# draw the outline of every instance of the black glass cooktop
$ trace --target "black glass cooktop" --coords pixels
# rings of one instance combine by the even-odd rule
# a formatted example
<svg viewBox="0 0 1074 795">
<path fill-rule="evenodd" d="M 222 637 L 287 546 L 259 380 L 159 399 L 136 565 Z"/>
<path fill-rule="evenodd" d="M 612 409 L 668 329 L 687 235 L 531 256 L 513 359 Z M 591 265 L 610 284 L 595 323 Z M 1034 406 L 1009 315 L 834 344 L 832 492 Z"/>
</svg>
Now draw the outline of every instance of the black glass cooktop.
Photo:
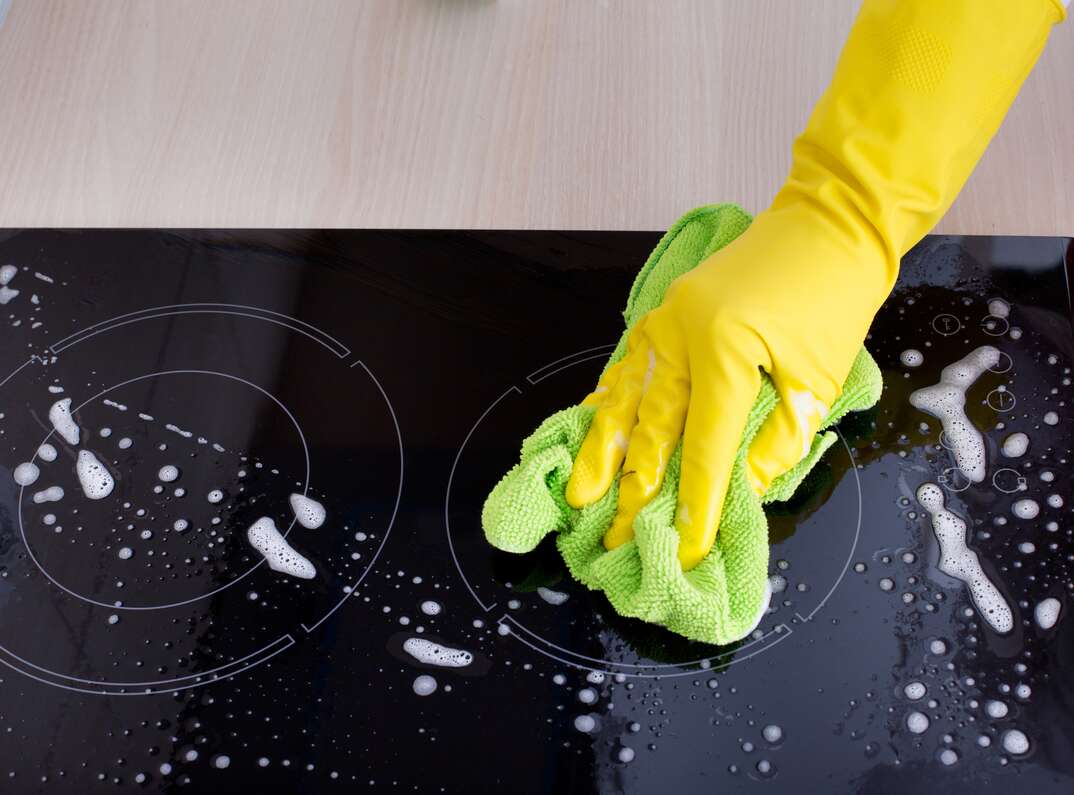
<svg viewBox="0 0 1074 795">
<path fill-rule="evenodd" d="M 541 418 L 586 394 L 620 331 L 620 311 L 632 278 L 659 235 L 643 233 L 23 231 L 0 238 L 0 371 L 0 792 L 190 791 L 195 792 L 869 792 L 1070 792 L 1074 786 L 1074 451 L 1069 239 L 929 237 L 907 257 L 898 288 L 878 316 L 868 344 L 886 376 L 881 404 L 840 424 L 841 439 L 790 502 L 770 509 L 774 603 L 755 634 L 730 648 L 700 645 L 613 613 L 603 598 L 573 583 L 551 546 L 519 558 L 489 549 L 480 530 L 481 502 Z M 987 344 L 1000 350 L 967 391 L 965 414 L 983 435 L 987 467 L 978 483 L 960 473 L 938 419 L 910 406 L 910 392 L 938 382 L 942 369 Z M 937 530 L 915 495 L 932 482 L 980 560 L 977 587 L 990 583 L 1013 619 L 997 631 L 962 581 L 943 572 Z M 324 505 L 323 524 L 306 527 L 292 511 L 292 494 Z M 298 517 L 317 525 L 316 505 L 298 501 Z M 264 516 L 257 538 L 269 561 L 248 540 L 247 530 Z"/>
</svg>

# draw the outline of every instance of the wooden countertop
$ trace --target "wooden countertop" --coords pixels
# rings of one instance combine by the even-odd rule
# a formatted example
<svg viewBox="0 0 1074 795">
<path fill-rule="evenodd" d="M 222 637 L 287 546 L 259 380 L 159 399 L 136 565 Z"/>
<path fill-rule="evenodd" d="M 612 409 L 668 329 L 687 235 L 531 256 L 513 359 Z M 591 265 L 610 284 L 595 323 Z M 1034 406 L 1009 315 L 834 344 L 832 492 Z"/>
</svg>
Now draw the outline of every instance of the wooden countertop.
<svg viewBox="0 0 1074 795">
<path fill-rule="evenodd" d="M 858 4 L 853 0 L 414 0 L 14 0 L 0 34 L 0 226 L 402 227 L 660 229 L 693 205 L 734 200 L 753 212 L 763 208 L 787 172 L 790 143 L 826 82 Z M 1074 19 L 1060 26 L 986 156 L 939 232 L 1074 235 Z"/>
</svg>

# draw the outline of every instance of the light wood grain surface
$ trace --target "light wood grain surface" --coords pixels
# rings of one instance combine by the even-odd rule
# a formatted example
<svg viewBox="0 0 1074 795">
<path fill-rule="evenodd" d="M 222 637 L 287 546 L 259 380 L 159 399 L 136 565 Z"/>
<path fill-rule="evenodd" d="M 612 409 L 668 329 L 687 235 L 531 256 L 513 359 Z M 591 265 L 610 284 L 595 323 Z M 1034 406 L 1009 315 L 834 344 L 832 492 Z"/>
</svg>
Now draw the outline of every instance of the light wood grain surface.
<svg viewBox="0 0 1074 795">
<path fill-rule="evenodd" d="M 857 0 L 18 0 L 14 0 L 0 31 L 0 226 L 137 226 L 434 227 L 656 229 L 668 226 L 682 211 L 704 202 L 734 200 L 753 212 L 763 208 L 787 172 L 790 144 L 825 85 L 857 6 Z M 1074 20 L 1061 25 L 977 171 L 940 230 L 967 233 L 1074 234 Z"/>
</svg>

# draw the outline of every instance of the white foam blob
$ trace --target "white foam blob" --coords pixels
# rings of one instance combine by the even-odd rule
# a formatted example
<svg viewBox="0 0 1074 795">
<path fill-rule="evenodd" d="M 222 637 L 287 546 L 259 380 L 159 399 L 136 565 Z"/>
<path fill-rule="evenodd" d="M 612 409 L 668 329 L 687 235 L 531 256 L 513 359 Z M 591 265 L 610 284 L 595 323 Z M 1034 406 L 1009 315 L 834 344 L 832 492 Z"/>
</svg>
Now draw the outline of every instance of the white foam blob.
<svg viewBox="0 0 1074 795">
<path fill-rule="evenodd" d="M 413 637 L 403 642 L 403 650 L 419 662 L 440 667 L 457 668 L 465 667 L 473 663 L 474 655 L 468 651 L 446 647 L 423 638 Z"/>
<path fill-rule="evenodd" d="M 911 711 L 906 718 L 906 725 L 910 732 L 916 734 L 922 734 L 927 730 L 930 724 L 929 719 L 926 715 L 918 711 Z"/>
<path fill-rule="evenodd" d="M 619 761 L 625 764 L 632 762 L 635 758 L 635 750 L 629 747 L 625 746 L 619 749 L 617 757 Z"/>
<path fill-rule="evenodd" d="M 930 652 L 936 656 L 941 656 L 947 654 L 947 645 L 945 641 L 941 639 L 933 639 L 930 644 Z"/>
<path fill-rule="evenodd" d="M 765 726 L 762 730 L 762 735 L 767 742 L 772 743 L 777 743 L 782 739 L 783 735 L 782 729 L 779 725 L 771 724 Z"/>
<path fill-rule="evenodd" d="M 0 285 L 7 285 L 14 277 L 17 273 L 17 267 L 11 264 L 7 264 L 0 267 Z"/>
<path fill-rule="evenodd" d="M 416 694 L 420 696 L 427 696 L 435 692 L 438 686 L 437 680 L 433 677 L 428 675 L 420 675 L 413 681 L 413 689 Z"/>
<path fill-rule="evenodd" d="M 79 428 L 72 417 L 70 412 L 71 398 L 65 398 L 54 403 L 49 410 L 48 417 L 55 431 L 69 444 L 73 446 L 78 445 L 80 436 Z"/>
<path fill-rule="evenodd" d="M 173 465 L 164 465 L 158 472 L 158 479 L 163 482 L 173 482 L 179 478 L 179 469 Z"/>
<path fill-rule="evenodd" d="M 123 437 L 118 441 L 118 445 L 119 449 L 128 449 L 133 445 L 133 441 L 128 437 Z"/>
<path fill-rule="evenodd" d="M 985 710 L 987 715 L 992 718 L 997 719 L 1005 717 L 1008 713 L 1008 706 L 1004 702 L 997 700 L 990 700 L 985 703 Z"/>
<path fill-rule="evenodd" d="M 946 748 L 939 754 L 939 758 L 942 764 L 949 766 L 953 765 L 958 762 L 959 758 L 958 754 L 954 749 Z"/>
<path fill-rule="evenodd" d="M 181 518 L 176 520 L 173 524 L 173 529 L 178 532 L 183 532 L 189 528 L 189 522 L 185 519 Z"/>
<path fill-rule="evenodd" d="M 123 547 L 118 550 L 117 555 L 120 559 L 126 560 L 131 558 L 133 555 L 133 550 L 129 547 Z"/>
<path fill-rule="evenodd" d="M 914 349 L 906 349 L 900 355 L 900 361 L 905 367 L 915 368 L 920 366 L 924 361 L 924 357 L 920 350 Z"/>
<path fill-rule="evenodd" d="M 1029 437 L 1024 433 L 1019 432 L 1011 434 L 1005 438 L 1001 446 L 1001 451 L 1004 456 L 1011 458 L 1016 458 L 1022 456 L 1027 452 L 1029 444 Z"/>
<path fill-rule="evenodd" d="M 299 524 L 308 529 L 318 529 L 324 522 L 327 515 L 324 506 L 319 502 L 303 495 L 292 493 L 289 498 L 291 508 Z"/>
<path fill-rule="evenodd" d="M 1059 618 L 1062 607 L 1060 601 L 1055 598 L 1050 597 L 1043 600 L 1036 605 L 1034 609 L 1034 617 L 1036 622 L 1041 629 L 1048 630 L 1055 626 Z"/>
<path fill-rule="evenodd" d="M 45 443 L 39 447 L 37 455 L 43 462 L 51 462 L 56 460 L 58 454 L 56 449 L 52 444 Z"/>
<path fill-rule="evenodd" d="M 265 559 L 271 569 L 304 579 L 312 579 L 316 574 L 315 568 L 311 562 L 293 549 L 278 530 L 270 517 L 262 517 L 252 524 L 247 532 L 248 541 Z"/>
<path fill-rule="evenodd" d="M 1059 420 L 1058 414 L 1053 411 L 1048 411 L 1043 417 L 1043 421 L 1048 425 L 1053 426 L 1058 424 Z"/>
<path fill-rule="evenodd" d="M 904 686 L 904 692 L 907 698 L 911 700 L 919 700 L 924 697 L 927 691 L 926 686 L 922 683 L 918 681 L 913 681 Z"/>
<path fill-rule="evenodd" d="M 1018 518 L 1027 520 L 1032 519 L 1038 516 L 1040 509 L 1039 503 L 1032 499 L 1026 498 L 1015 502 L 1012 506 L 1012 513 Z"/>
<path fill-rule="evenodd" d="M 1046 503 L 1052 508 L 1061 508 L 1064 503 L 1062 496 L 1058 494 L 1052 494 L 1047 497 Z"/>
<path fill-rule="evenodd" d="M 574 721 L 574 725 L 577 730 L 584 733 L 590 733 L 596 728 L 596 719 L 592 716 L 587 714 L 577 716 Z"/>
<path fill-rule="evenodd" d="M 978 483 L 984 481 L 986 461 L 983 436 L 971 423 L 965 412 L 966 391 L 986 371 L 1000 363 L 1000 351 L 994 347 L 985 345 L 978 348 L 960 360 L 944 368 L 939 382 L 935 385 L 917 390 L 911 394 L 910 401 L 913 406 L 939 419 L 958 467 L 971 482 Z"/>
<path fill-rule="evenodd" d="M 19 295 L 20 291 L 6 286 L 0 286 L 0 305 L 5 305 Z"/>
<path fill-rule="evenodd" d="M 218 489 L 214 489 L 208 493 L 207 498 L 208 502 L 212 504 L 216 504 L 221 502 L 224 497 L 223 491 Z"/>
<path fill-rule="evenodd" d="M 38 492 L 33 495 L 33 502 L 37 504 L 48 502 L 55 502 L 61 500 L 64 495 L 64 490 L 58 486 L 53 486 Z"/>
<path fill-rule="evenodd" d="M 17 484 L 24 487 L 32 485 L 38 478 L 40 474 L 39 468 L 31 462 L 23 462 L 16 466 L 13 472 L 13 478 Z"/>
<path fill-rule="evenodd" d="M 996 586 L 990 581 L 981 566 L 977 553 L 967 546 L 966 535 L 967 526 L 963 519 L 945 508 L 943 491 L 935 483 L 925 483 L 916 491 L 917 500 L 930 515 L 934 532 L 940 546 L 940 556 L 938 567 L 941 571 L 961 581 L 967 586 L 972 600 L 986 622 L 999 633 L 1007 633 L 1013 628 L 1013 615 L 1011 609 Z"/>
<path fill-rule="evenodd" d="M 537 588 L 538 595 L 546 602 L 556 606 L 564 604 L 569 598 L 569 594 L 557 591 L 542 586 Z"/>
<path fill-rule="evenodd" d="M 988 313 L 994 317 L 1006 319 L 1009 315 L 1010 309 L 1010 304 L 1002 299 L 996 298 L 988 301 Z"/>
<path fill-rule="evenodd" d="M 421 602 L 420 609 L 422 613 L 428 616 L 436 616 L 440 614 L 442 610 L 442 606 L 438 602 L 431 600 Z"/>
<path fill-rule="evenodd" d="M 1011 729 L 1003 733 L 1001 741 L 1004 749 L 1007 753 L 1014 755 L 1021 755 L 1027 753 L 1030 747 L 1030 742 L 1026 735 L 1021 731 L 1017 729 Z"/>
<path fill-rule="evenodd" d="M 84 493 L 90 500 L 97 500 L 102 499 L 110 495 L 114 487 L 114 480 L 109 472 L 93 453 L 87 450 L 83 450 L 79 452 L 76 467 L 76 472 Z"/>
<path fill-rule="evenodd" d="M 167 430 L 182 436 L 185 438 L 191 438 L 193 434 L 189 431 L 186 431 L 173 424 L 169 423 L 165 425 L 166 430 Z"/>
<path fill-rule="evenodd" d="M 1032 554 L 1036 549 L 1035 545 L 1031 542 L 1025 541 L 1027 542 L 1021 542 L 1018 546 L 1019 551 L 1025 554 Z"/>
</svg>

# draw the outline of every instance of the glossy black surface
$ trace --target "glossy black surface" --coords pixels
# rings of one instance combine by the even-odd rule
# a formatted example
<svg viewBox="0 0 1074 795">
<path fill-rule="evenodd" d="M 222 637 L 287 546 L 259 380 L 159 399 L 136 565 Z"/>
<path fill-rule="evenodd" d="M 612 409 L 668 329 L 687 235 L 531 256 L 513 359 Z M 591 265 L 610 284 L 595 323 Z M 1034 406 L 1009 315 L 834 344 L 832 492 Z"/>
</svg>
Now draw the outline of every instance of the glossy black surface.
<svg viewBox="0 0 1074 795">
<path fill-rule="evenodd" d="M 791 502 L 771 509 L 772 571 L 788 582 L 755 637 L 727 649 L 703 646 L 613 614 L 603 599 L 575 585 L 550 547 L 520 558 L 490 550 L 480 534 L 480 503 L 516 457 L 520 441 L 543 417 L 587 392 L 620 329 L 619 311 L 634 274 L 659 235 L 636 233 L 26 231 L 0 234 L 0 262 L 20 267 L 0 322 L 0 792 L 102 791 L 291 792 L 1070 792 L 1074 786 L 1074 554 L 1070 292 L 1063 264 L 1074 265 L 1069 239 L 929 237 L 907 257 L 899 287 L 878 316 L 868 345 L 886 374 L 881 405 L 841 423 L 842 438 Z M 937 571 L 938 544 L 913 492 L 952 466 L 936 421 L 909 406 L 909 391 L 938 381 L 941 368 L 986 343 L 1009 355 L 1009 371 L 985 374 L 969 392 L 969 415 L 988 438 L 988 478 L 980 485 L 948 480 L 948 505 L 970 523 L 973 546 L 1015 610 L 1016 628 L 1000 637 L 975 616 L 962 584 Z M 115 476 L 115 492 L 100 502 L 83 498 L 74 470 L 75 449 L 49 436 L 60 454 L 25 491 L 11 477 L 50 432 L 48 406 L 69 395 L 84 439 Z M 289 528 L 288 495 L 307 487 L 329 510 L 323 528 L 290 528 L 288 539 L 318 570 L 311 581 L 271 572 L 245 541 L 247 525 L 264 514 Z M 471 665 L 453 670 L 419 664 L 402 649 L 419 635 L 474 654 Z M 1064 605 L 1056 628 L 1043 631 L 1033 622 L 1033 606 L 1048 596 Z M 1004 459 L 997 446 L 1013 430 L 1032 438 L 1024 458 Z M 1028 754 L 1005 754 L 1000 738 L 1013 727 L 1029 736 Z M 1012 516 L 1011 502 L 1029 496 L 1043 507 L 1032 522 Z M 929 715 L 928 731 L 911 735 L 904 721 L 913 708 Z M 1011 303 L 1009 322 L 986 319 L 989 298 Z M 60 502 L 34 503 L 32 494 L 54 484 L 66 491 Z M 436 677 L 437 692 L 419 697 L 412 687 L 422 673 Z M 898 354 L 911 347 L 925 353 L 921 368 L 904 368 Z M 925 684 L 928 695 L 915 704 L 903 692 L 911 680 Z M 171 463 L 182 471 L 175 483 L 159 483 L 158 470 Z M 989 698 L 1008 704 L 1003 719 L 986 715 Z M 549 604 L 537 588 L 568 594 L 565 604 Z M 576 729 L 578 716 L 594 717 L 591 734 Z M 767 724 L 782 728 L 778 743 L 762 736 Z M 442 606 L 435 617 L 421 611 L 427 599 Z"/>
</svg>

